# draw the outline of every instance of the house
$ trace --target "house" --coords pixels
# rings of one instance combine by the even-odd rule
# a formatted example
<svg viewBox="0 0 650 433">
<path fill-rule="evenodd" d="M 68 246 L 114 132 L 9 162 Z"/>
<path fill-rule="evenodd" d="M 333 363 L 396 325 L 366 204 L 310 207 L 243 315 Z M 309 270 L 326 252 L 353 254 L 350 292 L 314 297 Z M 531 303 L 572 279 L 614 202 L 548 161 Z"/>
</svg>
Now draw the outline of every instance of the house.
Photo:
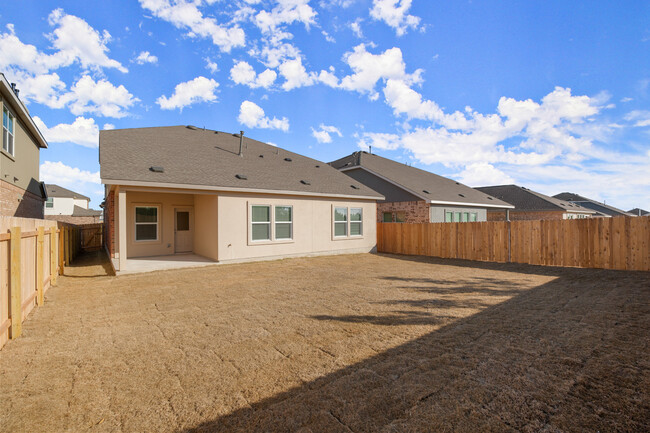
<svg viewBox="0 0 650 433">
<path fill-rule="evenodd" d="M 40 149 L 47 148 L 47 143 L 29 113 L 26 107 L 18 97 L 19 92 L 14 83 L 10 84 L 4 75 L 0 72 L 0 104 L 2 108 L 2 146 L 0 150 L 0 216 L 8 216 L 38 218 L 43 219 L 43 205 L 46 195 L 43 185 L 39 181 L 39 173 Z"/>
<path fill-rule="evenodd" d="M 638 216 L 649 216 L 650 214 L 650 212 L 647 211 L 639 208 L 635 208 L 633 209 L 628 211 L 628 213 Z"/>
<path fill-rule="evenodd" d="M 128 270 L 129 260 L 140 257 L 165 256 L 188 253 L 219 262 L 234 262 L 311 255 L 369 252 L 376 248 L 376 201 L 384 197 L 323 163 L 238 134 L 204 129 L 191 126 L 173 126 L 100 131 L 100 178 L 105 186 L 105 220 L 108 251 L 118 272 Z"/>
<path fill-rule="evenodd" d="M 377 203 L 377 212 L 378 222 L 403 222 L 412 223 L 435 222 L 460 222 L 487 221 L 487 209 L 512 209 L 512 205 L 450 179 L 414 167 L 363 151 L 359 151 L 345 157 L 329 163 L 333 167 L 359 182 L 382 194 L 386 199 Z"/>
<path fill-rule="evenodd" d="M 499 186 L 489 186 L 475 188 L 483 193 L 491 195 L 514 205 L 514 209 L 508 211 L 508 215 L 506 212 L 497 210 L 488 212 L 488 221 L 519 220 L 575 219 L 588 218 L 596 215 L 596 211 L 562 200 L 533 191 L 527 188 L 515 185 L 501 185 Z"/>
<path fill-rule="evenodd" d="M 90 198 L 70 190 L 54 184 L 46 184 L 45 187 L 47 195 L 44 211 L 45 219 L 60 221 L 73 224 L 87 224 L 98 223 L 102 221 L 102 211 L 98 210 L 89 209 L 89 204 Z"/>
<path fill-rule="evenodd" d="M 577 204 L 585 208 L 593 210 L 597 212 L 595 216 L 605 217 L 628 216 L 637 216 L 633 214 L 603 203 L 579 195 L 574 193 L 565 192 L 552 196 L 555 198 Z"/>
</svg>

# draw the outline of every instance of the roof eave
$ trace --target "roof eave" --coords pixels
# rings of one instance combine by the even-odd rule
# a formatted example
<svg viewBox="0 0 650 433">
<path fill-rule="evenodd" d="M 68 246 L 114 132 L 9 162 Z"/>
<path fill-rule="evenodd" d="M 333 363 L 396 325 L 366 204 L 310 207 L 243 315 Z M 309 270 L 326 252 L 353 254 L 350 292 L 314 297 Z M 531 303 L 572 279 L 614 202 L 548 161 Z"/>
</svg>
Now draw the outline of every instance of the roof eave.
<svg viewBox="0 0 650 433">
<path fill-rule="evenodd" d="M 11 88 L 10 84 L 3 73 L 0 73 L 0 82 L 4 88 L 6 92 L 5 93 L 9 94 L 16 106 L 20 109 L 20 113 L 28 128 L 32 134 L 35 138 L 40 148 L 48 148 L 48 145 L 45 139 L 33 120 L 22 101 L 17 97 Z"/>
</svg>

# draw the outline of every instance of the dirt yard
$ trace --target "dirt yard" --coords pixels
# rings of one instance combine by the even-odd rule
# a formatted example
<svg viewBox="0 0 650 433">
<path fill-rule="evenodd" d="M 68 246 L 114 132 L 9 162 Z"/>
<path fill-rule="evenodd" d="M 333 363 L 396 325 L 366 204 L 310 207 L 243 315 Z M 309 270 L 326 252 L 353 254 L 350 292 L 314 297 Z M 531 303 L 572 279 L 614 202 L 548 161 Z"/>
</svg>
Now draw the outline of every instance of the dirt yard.
<svg viewBox="0 0 650 433">
<path fill-rule="evenodd" d="M 0 350 L 0 432 L 15 432 L 365 432 L 650 431 L 650 273 L 548 268 L 366 254 L 220 266 L 115 277 L 103 276 L 104 268 L 82 260 L 47 294 L 45 307 L 38 307 L 24 325 L 23 336 Z"/>
</svg>

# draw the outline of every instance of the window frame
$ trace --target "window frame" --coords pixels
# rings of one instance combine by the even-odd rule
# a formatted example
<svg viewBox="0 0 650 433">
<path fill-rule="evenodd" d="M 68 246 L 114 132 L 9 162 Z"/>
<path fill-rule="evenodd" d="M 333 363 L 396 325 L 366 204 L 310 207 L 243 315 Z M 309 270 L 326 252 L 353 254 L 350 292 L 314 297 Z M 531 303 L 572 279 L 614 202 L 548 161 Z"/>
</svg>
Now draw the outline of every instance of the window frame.
<svg viewBox="0 0 650 433">
<path fill-rule="evenodd" d="M 3 110 L 2 136 L 2 151 L 11 157 L 15 157 L 15 130 L 16 118 L 12 111 L 6 104 L 2 104 Z M 7 114 L 11 119 L 11 130 L 10 132 L 4 123 L 4 114 L 6 110 Z M 7 147 L 5 150 L 5 131 L 7 131 L 7 138 L 10 134 L 11 138 L 11 149 L 9 149 L 9 145 L 7 143 Z"/>
<path fill-rule="evenodd" d="M 294 236 L 295 236 L 294 229 L 295 218 L 294 213 L 294 206 L 287 204 L 277 204 L 254 202 L 248 202 L 247 227 L 248 227 L 247 246 L 291 243 L 295 243 Z M 258 222 L 254 223 L 252 220 L 252 208 L 258 206 L 269 207 L 269 222 Z M 269 224 L 269 239 L 253 240 L 253 224 Z M 291 209 L 291 221 L 276 221 L 275 212 L 275 207 L 286 207 Z M 281 224 L 290 224 L 291 238 L 277 238 L 276 233 L 276 223 Z"/>
<path fill-rule="evenodd" d="M 337 205 L 333 203 L 331 212 L 332 224 L 332 240 L 339 240 L 360 239 L 364 238 L 364 210 L 363 206 Z M 351 224 L 352 222 L 350 218 L 351 213 L 351 209 L 356 209 L 360 210 L 361 217 L 360 221 L 354 221 L 354 223 L 360 223 L 360 234 L 356 235 L 351 235 Z M 336 221 L 336 209 L 346 209 L 346 221 Z M 341 224 L 345 222 L 346 231 L 346 235 L 336 235 L 336 224 Z"/>
<path fill-rule="evenodd" d="M 50 209 L 52 209 L 54 206 L 53 197 L 48 197 L 45 202 L 45 208 Z"/>
<path fill-rule="evenodd" d="M 159 204 L 134 204 L 133 209 L 134 226 L 133 239 L 135 243 L 153 243 L 160 242 L 161 207 Z M 156 222 L 143 222 L 137 223 L 137 208 L 156 208 Z M 137 239 L 137 225 L 152 225 L 155 224 L 156 226 L 156 239 Z"/>
</svg>

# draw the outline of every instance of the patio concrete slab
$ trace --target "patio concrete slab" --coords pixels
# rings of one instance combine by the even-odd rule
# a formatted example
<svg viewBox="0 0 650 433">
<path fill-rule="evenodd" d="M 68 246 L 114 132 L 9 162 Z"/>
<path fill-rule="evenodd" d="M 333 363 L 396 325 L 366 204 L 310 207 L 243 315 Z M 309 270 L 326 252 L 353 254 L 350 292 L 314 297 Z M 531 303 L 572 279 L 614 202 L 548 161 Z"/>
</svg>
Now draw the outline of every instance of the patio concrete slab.
<svg viewBox="0 0 650 433">
<path fill-rule="evenodd" d="M 198 267 L 213 265 L 219 263 L 210 259 L 194 254 L 178 254 L 176 255 L 147 257 L 131 258 L 127 259 L 126 266 L 123 270 L 117 271 L 117 275 L 131 274 L 164 270 Z"/>
</svg>

